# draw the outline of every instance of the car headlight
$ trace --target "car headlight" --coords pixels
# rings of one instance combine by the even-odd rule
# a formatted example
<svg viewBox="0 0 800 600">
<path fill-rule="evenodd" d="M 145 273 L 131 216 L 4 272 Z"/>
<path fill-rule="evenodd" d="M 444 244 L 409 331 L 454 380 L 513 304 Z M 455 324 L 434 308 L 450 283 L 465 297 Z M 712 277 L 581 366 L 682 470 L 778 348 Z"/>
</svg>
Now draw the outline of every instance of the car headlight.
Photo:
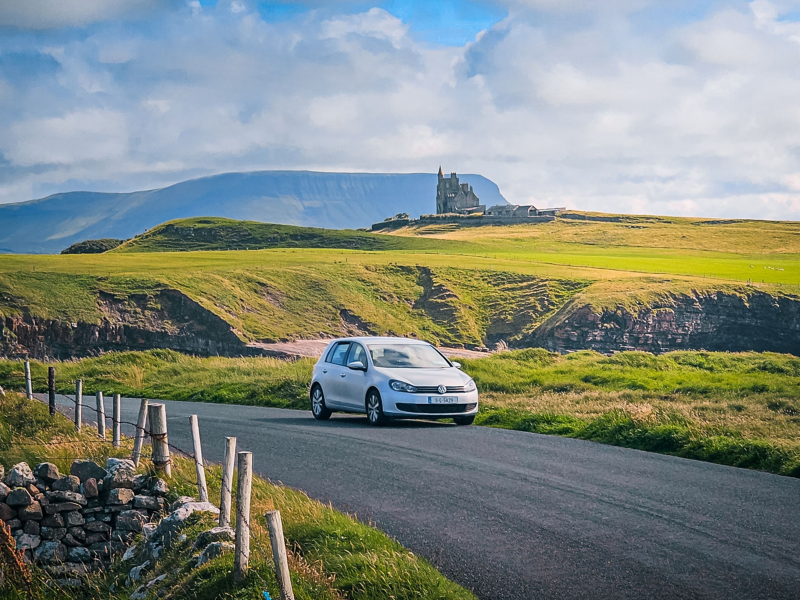
<svg viewBox="0 0 800 600">
<path fill-rule="evenodd" d="M 390 380 L 389 385 L 394 391 L 412 393 L 416 392 L 417 388 L 414 386 L 399 380 Z"/>
<path fill-rule="evenodd" d="M 475 380 L 470 380 L 465 387 L 465 392 L 472 392 L 476 390 L 476 385 L 474 381 Z"/>
</svg>

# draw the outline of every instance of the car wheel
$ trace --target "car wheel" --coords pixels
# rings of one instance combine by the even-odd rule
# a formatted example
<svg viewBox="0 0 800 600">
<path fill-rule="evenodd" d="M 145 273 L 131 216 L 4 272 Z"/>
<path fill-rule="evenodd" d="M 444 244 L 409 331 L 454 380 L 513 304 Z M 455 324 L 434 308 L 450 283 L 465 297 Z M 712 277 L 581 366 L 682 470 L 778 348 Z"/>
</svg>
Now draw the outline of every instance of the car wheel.
<svg viewBox="0 0 800 600">
<path fill-rule="evenodd" d="M 366 409 L 366 413 L 370 424 L 376 426 L 385 424 L 387 419 L 383 411 L 381 398 L 377 390 L 372 389 L 368 394 L 365 405 Z"/>
<path fill-rule="evenodd" d="M 325 420 L 329 419 L 332 413 L 326 406 L 323 391 L 319 385 L 315 385 L 311 391 L 311 411 L 315 419 L 321 420 Z"/>
<path fill-rule="evenodd" d="M 453 419 L 456 425 L 465 426 L 473 424 L 475 418 L 475 414 L 470 416 L 466 416 L 454 417 Z"/>
</svg>

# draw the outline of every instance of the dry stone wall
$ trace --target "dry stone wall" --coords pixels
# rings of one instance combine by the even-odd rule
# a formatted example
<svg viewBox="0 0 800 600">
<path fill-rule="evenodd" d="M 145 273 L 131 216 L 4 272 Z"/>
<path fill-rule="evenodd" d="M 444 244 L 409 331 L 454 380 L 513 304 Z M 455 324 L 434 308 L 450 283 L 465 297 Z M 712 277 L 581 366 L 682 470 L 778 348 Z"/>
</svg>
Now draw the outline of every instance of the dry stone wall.
<svg viewBox="0 0 800 600">
<path fill-rule="evenodd" d="M 165 498 L 169 490 L 164 480 L 146 475 L 136 475 L 133 462 L 126 459 L 109 458 L 104 468 L 89 460 L 76 460 L 71 466 L 69 475 L 61 474 L 55 465 L 44 462 L 32 469 L 24 461 L 11 468 L 0 484 L 0 517 L 11 530 L 17 549 L 23 551 L 26 560 L 43 565 L 56 576 L 69 578 L 100 569 L 114 557 L 124 552 L 146 525 L 159 520 L 167 509 Z M 0 478 L 4 474 L 0 465 Z"/>
</svg>

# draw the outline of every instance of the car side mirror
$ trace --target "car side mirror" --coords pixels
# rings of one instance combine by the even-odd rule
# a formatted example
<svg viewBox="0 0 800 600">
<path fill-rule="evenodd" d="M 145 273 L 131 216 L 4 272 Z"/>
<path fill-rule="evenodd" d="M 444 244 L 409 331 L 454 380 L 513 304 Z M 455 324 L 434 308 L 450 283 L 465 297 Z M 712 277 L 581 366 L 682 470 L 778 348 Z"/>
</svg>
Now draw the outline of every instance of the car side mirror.
<svg viewBox="0 0 800 600">
<path fill-rule="evenodd" d="M 462 365 L 461 364 L 460 362 L 452 361 L 452 364 L 455 368 L 460 369 Z"/>
<path fill-rule="evenodd" d="M 360 361 L 353 361 L 348 364 L 348 368 L 352 370 L 355 370 L 366 371 L 366 366 Z"/>
</svg>

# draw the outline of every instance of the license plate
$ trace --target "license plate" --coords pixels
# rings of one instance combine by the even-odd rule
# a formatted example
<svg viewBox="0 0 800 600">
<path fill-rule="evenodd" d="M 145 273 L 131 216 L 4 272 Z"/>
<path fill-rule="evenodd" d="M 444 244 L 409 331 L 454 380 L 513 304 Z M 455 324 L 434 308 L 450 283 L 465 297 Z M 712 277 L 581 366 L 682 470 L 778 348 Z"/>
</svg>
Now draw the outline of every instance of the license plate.
<svg viewBox="0 0 800 600">
<path fill-rule="evenodd" d="M 439 397 L 428 397 L 428 404 L 455 404 L 459 401 L 457 397 L 452 397 L 443 396 Z"/>
</svg>

